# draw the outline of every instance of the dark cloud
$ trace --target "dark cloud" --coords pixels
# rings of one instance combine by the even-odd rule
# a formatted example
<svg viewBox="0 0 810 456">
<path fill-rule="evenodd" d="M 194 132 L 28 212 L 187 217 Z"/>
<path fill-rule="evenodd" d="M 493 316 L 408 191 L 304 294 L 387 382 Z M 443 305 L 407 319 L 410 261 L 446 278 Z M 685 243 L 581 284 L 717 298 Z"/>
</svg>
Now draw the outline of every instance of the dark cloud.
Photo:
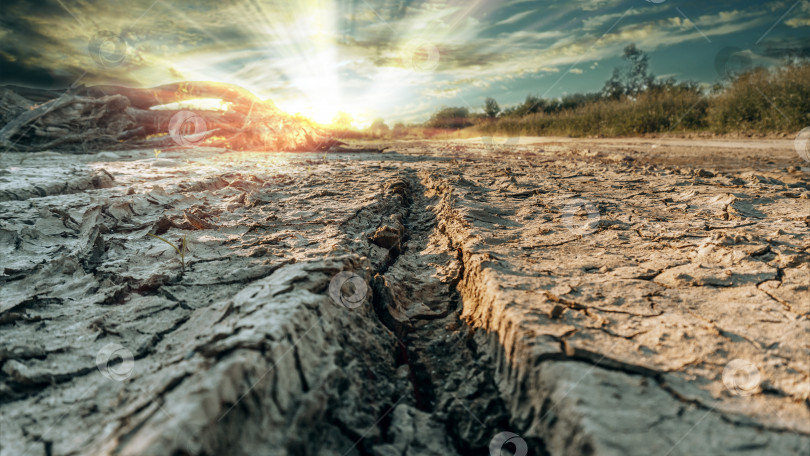
<svg viewBox="0 0 810 456">
<path fill-rule="evenodd" d="M 24 0 L 3 0 L 4 19 L 0 19 L 0 23 L 12 18 L 17 17 L 32 15 L 44 18 L 51 17 L 61 17 L 67 13 L 55 0 L 48 0 L 32 2 Z"/>
<path fill-rule="evenodd" d="M 14 84 L 40 88 L 59 88 L 66 87 L 72 83 L 69 76 L 55 74 L 54 72 L 43 68 L 26 66 L 18 61 L 14 60 L 8 54 L 0 53 L 0 72 L 3 84 Z"/>
<path fill-rule="evenodd" d="M 65 68 L 60 58 L 67 54 L 75 53 L 75 49 L 59 39 L 44 33 L 42 24 L 52 20 L 63 20 L 64 10 L 54 2 L 28 2 L 11 0 L 3 3 L 4 12 L 0 22 L 0 32 L 2 36 L 0 43 L 0 83 L 10 83 L 42 88 L 57 88 L 69 86 L 79 74 L 71 76 L 69 70 Z"/>
<path fill-rule="evenodd" d="M 801 37 L 777 39 L 768 40 L 763 43 L 763 55 L 774 58 L 782 59 L 789 58 L 810 58 L 810 37 Z"/>
</svg>

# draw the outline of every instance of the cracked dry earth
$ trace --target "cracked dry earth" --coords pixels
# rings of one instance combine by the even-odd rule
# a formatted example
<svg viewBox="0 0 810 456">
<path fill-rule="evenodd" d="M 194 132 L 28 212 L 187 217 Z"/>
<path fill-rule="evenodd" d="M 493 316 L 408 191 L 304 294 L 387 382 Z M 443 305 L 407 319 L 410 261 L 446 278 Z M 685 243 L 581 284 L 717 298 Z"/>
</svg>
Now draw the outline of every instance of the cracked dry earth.
<svg viewBox="0 0 810 456">
<path fill-rule="evenodd" d="M 82 156 L 44 153 L 0 155 L 0 455 L 20 455 L 487 455 L 494 435 L 508 430 L 522 437 L 530 455 L 797 455 L 810 453 L 810 177 L 790 147 L 694 146 L 687 141 L 652 149 L 643 145 L 569 141 L 494 148 L 468 142 L 400 143 L 384 154 L 268 154 L 199 149 L 176 152 L 131 151 Z M 149 234 L 188 246 L 183 259 L 167 244 Z M 344 271 L 357 276 L 340 287 L 334 278 Z"/>
</svg>

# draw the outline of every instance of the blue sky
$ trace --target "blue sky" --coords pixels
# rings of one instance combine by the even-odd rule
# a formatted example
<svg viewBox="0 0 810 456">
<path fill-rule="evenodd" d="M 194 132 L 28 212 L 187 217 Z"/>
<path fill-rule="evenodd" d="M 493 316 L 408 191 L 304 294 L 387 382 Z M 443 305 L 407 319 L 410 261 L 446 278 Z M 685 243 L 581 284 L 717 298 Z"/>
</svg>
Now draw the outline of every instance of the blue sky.
<svg viewBox="0 0 810 456">
<path fill-rule="evenodd" d="M 649 54 L 655 75 L 710 84 L 718 80 L 716 58 L 724 48 L 736 47 L 756 65 L 779 66 L 789 57 L 810 57 L 810 0 L 789 1 L 559 0 L 546 1 L 404 0 L 302 0 L 289 2 L 273 0 L 218 1 L 108 0 L 97 1 L 57 0 L 40 3 L 4 0 L 0 29 L 0 82 L 60 88 L 73 83 L 148 86 L 182 80 L 214 80 L 242 85 L 287 110 L 328 122 L 338 111 L 347 112 L 363 124 L 378 116 L 393 121 L 422 121 L 440 106 L 465 106 L 478 111 L 486 96 L 493 96 L 504 106 L 522 101 L 527 94 L 555 97 L 569 93 L 598 91 L 620 61 L 621 50 L 632 42 Z"/>
</svg>

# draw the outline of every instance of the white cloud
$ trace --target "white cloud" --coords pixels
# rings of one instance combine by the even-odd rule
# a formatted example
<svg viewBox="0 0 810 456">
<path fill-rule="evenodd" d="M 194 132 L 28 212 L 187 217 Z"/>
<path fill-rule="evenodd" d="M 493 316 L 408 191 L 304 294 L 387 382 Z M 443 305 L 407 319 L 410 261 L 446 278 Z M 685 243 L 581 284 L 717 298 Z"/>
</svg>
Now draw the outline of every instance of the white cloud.
<svg viewBox="0 0 810 456">
<path fill-rule="evenodd" d="M 583 20 L 583 30 L 595 30 L 601 28 L 607 28 L 621 18 L 625 18 L 645 14 L 649 14 L 651 10 L 641 9 L 628 9 L 626 11 L 590 17 Z"/>
<path fill-rule="evenodd" d="M 786 25 L 792 28 L 810 27 L 810 17 L 805 18 L 793 18 L 786 21 L 785 22 Z"/>
<path fill-rule="evenodd" d="M 529 10 L 524 12 L 518 13 L 506 19 L 496 23 L 495 26 L 499 26 L 503 25 L 512 24 L 517 22 L 525 18 L 535 12 L 533 10 Z"/>
</svg>

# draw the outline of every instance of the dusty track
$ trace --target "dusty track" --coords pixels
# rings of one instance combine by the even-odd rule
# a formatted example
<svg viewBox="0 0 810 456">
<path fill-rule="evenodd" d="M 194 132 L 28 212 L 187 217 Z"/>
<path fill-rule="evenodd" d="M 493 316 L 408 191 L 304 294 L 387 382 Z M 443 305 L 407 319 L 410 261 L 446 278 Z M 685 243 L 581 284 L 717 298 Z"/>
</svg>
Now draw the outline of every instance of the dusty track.
<svg viewBox="0 0 810 456">
<path fill-rule="evenodd" d="M 526 441 L 529 454 L 798 454 L 810 447 L 810 177 L 788 142 L 701 144 L 700 154 L 687 142 L 525 140 L 507 148 L 466 142 L 399 143 L 387 154 L 321 155 L 249 154 L 200 149 L 151 157 L 151 150 L 78 157 L 48 153 L 0 155 L 0 232 L 3 261 L 0 283 L 0 451 L 1 455 L 124 454 L 361 454 L 366 455 L 487 454 L 492 437 L 511 430 Z M 173 249 L 147 232 L 176 242 L 185 234 L 188 244 L 184 270 Z M 359 276 L 335 298 L 334 279 L 342 270 Z M 340 306 L 340 295 L 362 298 Z"/>
</svg>

